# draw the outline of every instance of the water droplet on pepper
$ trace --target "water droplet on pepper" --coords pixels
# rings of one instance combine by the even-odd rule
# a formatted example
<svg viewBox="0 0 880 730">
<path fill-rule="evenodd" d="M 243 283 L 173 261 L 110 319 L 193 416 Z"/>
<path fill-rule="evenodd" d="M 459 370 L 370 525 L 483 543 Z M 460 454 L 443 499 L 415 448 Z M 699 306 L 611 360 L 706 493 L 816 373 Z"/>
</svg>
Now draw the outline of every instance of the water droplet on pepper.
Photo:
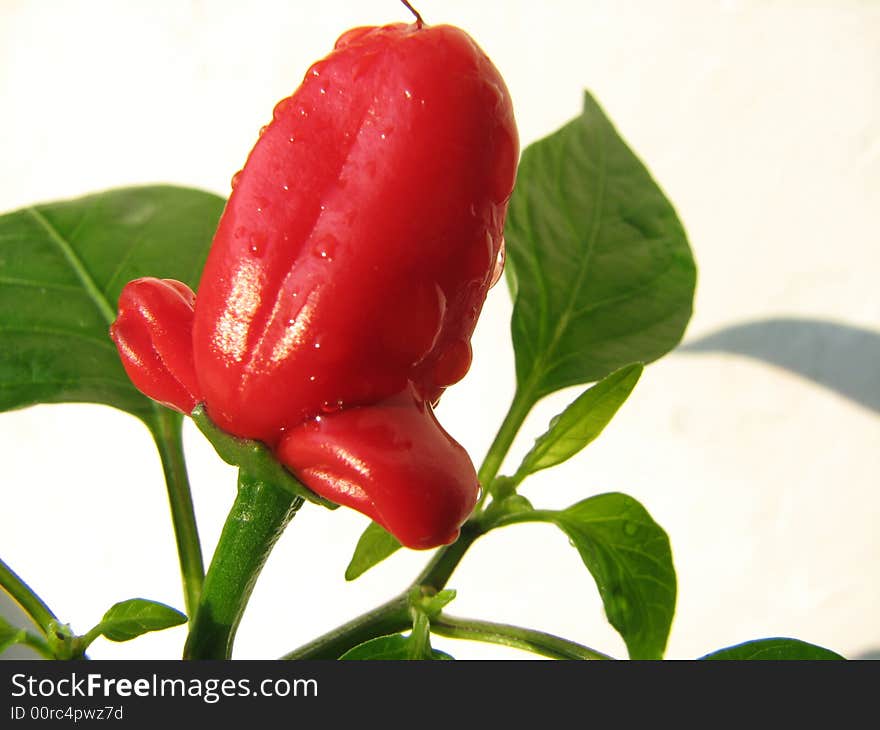
<svg viewBox="0 0 880 730">
<path fill-rule="evenodd" d="M 291 102 L 291 97 L 286 97 L 278 102 L 275 106 L 273 110 L 273 119 L 277 120 L 281 118 L 285 115 L 286 110 L 289 106 Z"/>
<path fill-rule="evenodd" d="M 322 412 L 325 414 L 331 414 L 342 410 L 344 405 L 343 399 L 339 399 L 335 401 L 324 401 L 321 407 Z"/>
<path fill-rule="evenodd" d="M 502 236 L 500 247 L 497 256 L 491 280 L 490 281 L 490 288 L 495 286 L 494 285 L 498 282 L 502 275 L 506 259 L 506 251 L 505 242 Z"/>
<path fill-rule="evenodd" d="M 267 240 L 266 235 L 260 232 L 255 232 L 250 235 L 249 240 L 248 247 L 251 254 L 256 257 L 261 257 L 265 253 Z"/>
<path fill-rule="evenodd" d="M 315 246 L 312 251 L 313 255 L 320 259 L 331 263 L 336 252 L 337 241 L 333 236 L 328 236 Z"/>
</svg>

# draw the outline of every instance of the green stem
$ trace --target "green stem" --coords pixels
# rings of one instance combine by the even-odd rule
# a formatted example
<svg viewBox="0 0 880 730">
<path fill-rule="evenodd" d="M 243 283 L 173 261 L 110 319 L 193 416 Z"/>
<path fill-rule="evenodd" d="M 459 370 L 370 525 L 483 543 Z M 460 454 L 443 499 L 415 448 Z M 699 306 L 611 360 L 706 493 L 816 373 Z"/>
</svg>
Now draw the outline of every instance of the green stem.
<svg viewBox="0 0 880 730">
<path fill-rule="evenodd" d="M 427 658 L 431 658 L 432 654 L 430 642 L 430 622 L 428 616 L 422 611 L 415 611 L 412 617 L 412 629 L 409 642 L 408 659 L 413 660 L 418 660 Z"/>
<path fill-rule="evenodd" d="M 99 623 L 84 635 L 78 638 L 78 650 L 83 654 L 95 640 L 102 635 L 102 624 Z"/>
<path fill-rule="evenodd" d="M 199 602 L 204 576 L 203 561 L 182 444 L 182 416 L 167 409 L 156 407 L 155 418 L 148 424 L 160 456 L 165 479 L 176 541 L 183 584 L 184 597 L 187 614 L 192 618 Z"/>
<path fill-rule="evenodd" d="M 240 471 L 237 496 L 225 524 L 205 580 L 199 605 L 192 622 L 183 658 L 194 659 L 226 659 L 230 657 L 235 634 L 256 581 L 274 544 L 302 504 L 303 500 L 272 484 L 254 479 Z"/>
<path fill-rule="evenodd" d="M 56 659 L 46 641 L 40 637 L 29 632 L 26 632 L 22 645 L 27 646 L 31 648 L 42 656 L 47 659 Z"/>
<path fill-rule="evenodd" d="M 361 643 L 380 636 L 396 633 L 412 626 L 412 616 L 409 610 L 408 596 L 413 587 L 425 587 L 437 592 L 443 589 L 452 573 L 474 541 L 484 533 L 482 526 L 473 519 L 463 525 L 458 541 L 438 551 L 422 573 L 403 594 L 315 639 L 282 657 L 287 660 L 306 659 L 334 659 Z"/>
<path fill-rule="evenodd" d="M 365 613 L 289 653 L 281 658 L 285 660 L 316 659 L 335 659 L 355 646 L 376 637 L 400 632 L 412 626 L 412 619 L 409 608 L 409 602 L 406 595 L 401 595 L 369 612 Z"/>
<path fill-rule="evenodd" d="M 530 383 L 522 389 L 518 388 L 506 415 L 486 455 L 478 473 L 478 479 L 483 488 L 483 492 L 476 508 L 478 512 L 489 495 L 490 488 L 518 432 L 534 404 L 535 400 Z"/>
<path fill-rule="evenodd" d="M 440 549 L 413 583 L 413 586 L 421 586 L 432 589 L 437 592 L 445 588 L 446 584 L 469 548 L 486 531 L 478 521 L 471 519 L 462 526 L 459 538 L 452 544 Z"/>
<path fill-rule="evenodd" d="M 533 522 L 555 522 L 558 515 L 558 511 L 548 510 L 532 510 L 503 515 L 492 521 L 487 529 L 493 529 L 514 524 Z"/>
<path fill-rule="evenodd" d="M 555 659 L 584 660 L 608 660 L 613 658 L 590 648 L 548 633 L 506 624 L 458 618 L 441 613 L 431 620 L 431 632 L 449 638 L 488 642 L 528 651 Z"/>
<path fill-rule="evenodd" d="M 0 585 L 42 631 L 45 635 L 49 633 L 51 622 L 57 621 L 56 617 L 48 607 L 34 592 L 4 561 L 0 560 Z"/>
</svg>

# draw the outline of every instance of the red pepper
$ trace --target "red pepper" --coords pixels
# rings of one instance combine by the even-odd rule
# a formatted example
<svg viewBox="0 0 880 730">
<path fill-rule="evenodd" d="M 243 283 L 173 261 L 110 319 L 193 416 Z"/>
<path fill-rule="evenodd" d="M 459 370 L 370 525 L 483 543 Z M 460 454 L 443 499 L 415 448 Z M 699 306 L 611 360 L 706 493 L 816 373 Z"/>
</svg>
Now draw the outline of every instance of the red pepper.
<svg viewBox="0 0 880 730">
<path fill-rule="evenodd" d="M 194 313 L 180 284 L 150 279 L 129 283 L 120 298 L 120 316 L 111 331 L 133 383 L 148 395 L 187 413 L 201 401 L 216 424 L 235 436 L 264 441 L 312 491 L 366 513 L 410 547 L 425 548 L 453 541 L 476 501 L 479 485 L 469 456 L 436 422 L 430 405 L 470 368 L 470 338 L 503 247 L 503 224 L 518 157 L 518 140 L 507 88 L 494 66 L 466 33 L 454 27 L 416 24 L 354 29 L 341 36 L 331 54 L 312 66 L 298 90 L 279 104 L 234 183 L 202 276 Z"/>
<path fill-rule="evenodd" d="M 143 278 L 127 283 L 122 292 L 119 303 L 119 315 L 111 327 L 110 333 L 119 351 L 123 366 L 135 386 L 150 397 L 169 407 L 188 413 L 200 402 L 200 388 L 193 364 L 192 343 L 193 310 L 196 296 L 185 284 L 175 280 L 150 278 Z"/>
</svg>

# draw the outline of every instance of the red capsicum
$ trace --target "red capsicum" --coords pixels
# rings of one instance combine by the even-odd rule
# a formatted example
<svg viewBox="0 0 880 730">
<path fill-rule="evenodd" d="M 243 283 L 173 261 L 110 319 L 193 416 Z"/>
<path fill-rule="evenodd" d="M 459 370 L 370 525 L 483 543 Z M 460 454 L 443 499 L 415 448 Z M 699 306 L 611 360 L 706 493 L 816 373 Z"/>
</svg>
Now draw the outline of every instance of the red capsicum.
<svg viewBox="0 0 880 730">
<path fill-rule="evenodd" d="M 331 54 L 312 66 L 294 95 L 279 102 L 233 186 L 200 281 L 198 298 L 180 282 L 147 278 L 126 285 L 111 334 L 130 378 L 143 393 L 186 414 L 202 402 L 214 423 L 232 435 L 266 442 L 280 461 L 314 492 L 367 514 L 409 547 L 428 548 L 453 541 L 476 501 L 480 487 L 470 457 L 437 423 L 431 408 L 446 387 L 463 378 L 471 362 L 470 339 L 503 247 L 503 225 L 518 158 L 518 139 L 508 91 L 496 68 L 466 32 L 454 27 L 417 23 L 352 29 L 339 38 Z"/>
</svg>

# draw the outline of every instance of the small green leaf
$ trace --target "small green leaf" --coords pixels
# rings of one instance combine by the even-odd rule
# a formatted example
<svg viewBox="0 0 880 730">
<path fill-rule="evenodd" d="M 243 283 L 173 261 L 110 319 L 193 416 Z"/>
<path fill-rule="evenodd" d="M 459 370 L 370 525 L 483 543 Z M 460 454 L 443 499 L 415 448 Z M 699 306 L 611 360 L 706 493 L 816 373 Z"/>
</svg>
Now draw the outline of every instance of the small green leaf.
<svg viewBox="0 0 880 730">
<path fill-rule="evenodd" d="M 360 537 L 350 562 L 345 572 L 345 580 L 353 581 L 369 569 L 391 555 L 402 547 L 398 540 L 377 523 L 371 522 Z"/>
<path fill-rule="evenodd" d="M 215 425 L 209 417 L 203 405 L 199 405 L 190 414 L 195 424 L 214 447 L 221 459 L 231 465 L 237 466 L 252 479 L 274 485 L 308 501 L 333 509 L 338 506 L 308 489 L 289 471 L 280 463 L 270 449 L 264 444 L 258 441 L 242 439 L 227 433 Z"/>
<path fill-rule="evenodd" d="M 625 640 L 631 659 L 660 659 L 667 643 L 675 608 L 677 585 L 669 540 L 665 532 L 636 500 L 620 493 L 610 493 L 587 499 L 557 513 L 556 522 L 569 536 L 596 581 L 609 621 Z"/>
<path fill-rule="evenodd" d="M 352 648 L 340 657 L 341 660 L 410 660 L 411 646 L 410 637 L 399 634 L 393 634 L 372 639 Z M 432 649 L 430 658 L 426 655 L 423 659 L 446 660 L 453 660 L 452 656 L 444 652 Z"/>
<path fill-rule="evenodd" d="M 498 524 L 539 521 L 555 524 L 565 532 L 595 580 L 610 623 L 623 637 L 631 659 L 658 659 L 662 657 L 667 641 L 675 608 L 677 586 L 669 541 L 665 532 L 636 500 L 621 493 L 608 493 L 589 498 L 561 511 L 534 510 L 514 514 Z"/>
<path fill-rule="evenodd" d="M 512 494 L 502 499 L 496 499 L 491 502 L 481 518 L 481 520 L 489 529 L 515 515 L 535 510 L 530 501 L 522 495 L 516 494 Z"/>
<path fill-rule="evenodd" d="M 540 397 L 567 386 L 597 381 L 628 363 L 653 361 L 672 349 L 680 340 L 691 314 L 696 271 L 685 233 L 673 207 L 635 154 L 631 151 L 593 97 L 586 92 L 583 113 L 555 133 L 527 148 L 522 155 L 505 229 L 508 270 L 515 296 L 512 329 L 518 386 L 534 404 Z"/>
<path fill-rule="evenodd" d="M 844 657 L 828 649 L 796 639 L 779 637 L 754 640 L 718 650 L 700 658 L 703 660 L 844 660 Z"/>
<path fill-rule="evenodd" d="M 101 622 L 90 634 L 101 634 L 111 641 L 118 642 L 128 641 L 148 632 L 156 631 L 187 623 L 187 617 L 179 611 L 164 604 L 144 599 L 136 598 L 117 603 L 106 612 Z"/>
<path fill-rule="evenodd" d="M 492 480 L 488 486 L 488 491 L 492 496 L 494 501 L 498 501 L 503 500 L 515 494 L 518 485 L 512 477 L 501 475 Z"/>
<path fill-rule="evenodd" d="M 108 334 L 121 289 L 129 280 L 148 275 L 181 280 L 195 289 L 224 203 L 222 198 L 205 192 L 172 186 L 147 186 L 112 190 L 76 199 L 40 204 L 0 216 L 0 396 L 0 412 L 40 403 L 85 402 L 108 404 L 147 419 L 157 406 L 134 388 L 123 369 L 117 352 Z"/>
<path fill-rule="evenodd" d="M 514 479 L 519 482 L 530 474 L 566 461 L 597 438 L 632 392 L 643 370 L 643 365 L 636 363 L 617 370 L 583 393 L 560 414 L 553 418 L 547 431 L 537 439 L 534 446 L 524 459 Z"/>
<path fill-rule="evenodd" d="M 444 589 L 431 596 L 426 596 L 421 599 L 420 607 L 427 617 L 433 618 L 439 614 L 457 595 L 456 591 L 452 589 Z"/>
</svg>

